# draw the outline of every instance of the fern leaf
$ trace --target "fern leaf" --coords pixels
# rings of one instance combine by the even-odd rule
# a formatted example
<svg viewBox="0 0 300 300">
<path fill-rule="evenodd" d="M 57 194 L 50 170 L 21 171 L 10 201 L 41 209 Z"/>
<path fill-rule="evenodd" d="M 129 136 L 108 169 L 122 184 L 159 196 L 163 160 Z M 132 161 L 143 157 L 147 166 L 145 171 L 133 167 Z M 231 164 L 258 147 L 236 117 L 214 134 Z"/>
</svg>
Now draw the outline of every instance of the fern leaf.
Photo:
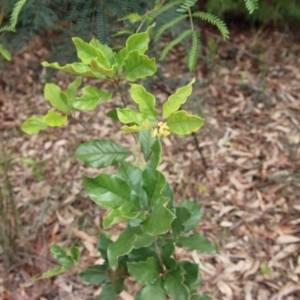
<svg viewBox="0 0 300 300">
<path fill-rule="evenodd" d="M 226 25 L 222 20 L 215 16 L 209 13 L 205 12 L 195 12 L 194 14 L 193 12 L 193 17 L 199 18 L 216 26 L 219 30 L 224 39 L 228 39 L 229 37 L 229 32 Z"/>
<path fill-rule="evenodd" d="M 164 12 L 168 10 L 173 7 L 182 3 L 182 0 L 174 0 L 164 5 L 158 9 L 153 11 L 154 12 L 150 13 L 147 19 L 148 22 L 152 22 L 155 18 Z"/>
<path fill-rule="evenodd" d="M 182 15 L 178 16 L 179 17 L 173 19 L 169 22 L 160 27 L 157 31 L 154 37 L 154 41 L 157 42 L 162 34 L 165 30 L 171 27 L 182 20 L 183 20 L 188 16 L 186 15 Z"/>
<path fill-rule="evenodd" d="M 166 46 L 161 53 L 160 58 L 160 60 L 163 60 L 166 56 L 167 54 L 171 49 L 173 47 L 177 44 L 179 43 L 185 38 L 190 35 L 193 31 L 190 29 L 183 31 L 176 39 L 175 39 Z"/>
<path fill-rule="evenodd" d="M 182 4 L 181 4 L 179 9 L 177 9 L 177 12 L 182 13 L 186 12 L 189 8 L 193 6 L 198 1 L 196 0 L 188 0 L 186 1 Z"/>
<path fill-rule="evenodd" d="M 1 28 L 0 27 L 0 32 L 7 31 L 15 31 L 15 27 L 17 22 L 18 16 L 22 8 L 26 2 L 28 0 L 19 0 L 15 5 L 10 18 L 10 24 Z"/>
<path fill-rule="evenodd" d="M 123 17 L 117 20 L 123 21 L 121 20 L 127 20 L 131 23 L 133 24 L 139 21 L 142 21 L 142 16 L 138 15 L 140 14 L 135 13 L 131 13 L 127 15 L 126 15 Z"/>
<path fill-rule="evenodd" d="M 191 72 L 193 72 L 195 69 L 197 61 L 200 45 L 200 39 L 199 34 L 195 31 L 193 31 L 192 34 L 192 42 L 190 50 L 188 54 L 188 67 Z"/>
<path fill-rule="evenodd" d="M 248 10 L 251 15 L 256 9 L 258 9 L 259 6 L 258 3 L 259 0 L 244 0 L 245 2 L 246 7 Z"/>
<path fill-rule="evenodd" d="M 0 44 L 0 53 L 6 60 L 10 61 L 11 59 L 11 55 L 8 50 L 4 48 L 2 44 Z"/>
</svg>

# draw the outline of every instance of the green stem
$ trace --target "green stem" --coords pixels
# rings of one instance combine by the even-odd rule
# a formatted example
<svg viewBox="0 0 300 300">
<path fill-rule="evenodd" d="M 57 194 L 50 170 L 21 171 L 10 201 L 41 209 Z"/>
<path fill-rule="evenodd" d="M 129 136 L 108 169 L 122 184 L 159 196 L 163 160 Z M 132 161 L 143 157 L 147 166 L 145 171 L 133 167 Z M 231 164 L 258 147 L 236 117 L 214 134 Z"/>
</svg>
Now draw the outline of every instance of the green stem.
<svg viewBox="0 0 300 300">
<path fill-rule="evenodd" d="M 153 241 L 155 247 L 155 251 L 158 257 L 159 262 L 163 271 L 163 275 L 164 274 L 166 273 L 166 269 L 161 256 L 161 252 L 159 247 L 158 246 L 157 242 L 157 238 L 154 238 Z"/>
<path fill-rule="evenodd" d="M 194 31 L 194 27 L 192 15 L 190 8 L 188 8 L 189 19 L 190 19 L 191 30 Z"/>
</svg>

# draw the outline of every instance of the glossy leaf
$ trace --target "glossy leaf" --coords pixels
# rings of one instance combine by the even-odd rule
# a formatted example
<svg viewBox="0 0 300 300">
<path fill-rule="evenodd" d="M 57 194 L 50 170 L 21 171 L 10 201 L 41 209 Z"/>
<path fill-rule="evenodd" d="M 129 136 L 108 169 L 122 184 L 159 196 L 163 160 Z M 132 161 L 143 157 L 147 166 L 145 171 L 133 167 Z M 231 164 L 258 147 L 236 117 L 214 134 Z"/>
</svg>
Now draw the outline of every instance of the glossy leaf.
<svg viewBox="0 0 300 300">
<path fill-rule="evenodd" d="M 155 283 L 151 285 L 147 285 L 142 289 L 139 300 L 165 300 L 166 298 L 166 293 L 163 287 L 162 281 L 161 279 L 157 279 Z"/>
<path fill-rule="evenodd" d="M 115 209 L 122 207 L 126 208 L 127 211 L 139 211 L 139 203 L 136 194 L 133 194 L 130 185 L 115 175 L 106 173 L 103 173 L 94 178 L 91 178 L 83 175 L 84 184 L 86 191 L 91 199 L 97 204 L 104 207 Z"/>
<path fill-rule="evenodd" d="M 94 285 L 98 285 L 98 286 L 106 282 L 110 282 L 111 279 L 110 278 L 108 274 L 108 266 L 106 265 L 92 265 L 84 270 L 79 274 L 80 278 L 84 281 L 90 283 Z"/>
<path fill-rule="evenodd" d="M 90 41 L 90 43 L 89 44 L 94 47 L 98 49 L 103 53 L 110 63 L 111 67 L 115 62 L 115 54 L 112 49 L 108 46 L 104 44 L 103 44 L 98 40 L 94 38 Z"/>
<path fill-rule="evenodd" d="M 116 300 L 117 298 L 117 294 L 114 287 L 111 283 L 106 283 L 102 288 L 101 292 L 99 296 L 97 296 L 96 300 Z"/>
<path fill-rule="evenodd" d="M 110 64 L 108 60 L 102 51 L 92 45 L 85 42 L 79 38 L 77 37 L 72 38 L 72 39 L 77 51 L 77 56 L 81 59 L 84 64 L 89 64 L 93 58 L 97 58 L 98 62 L 101 62 L 102 67 L 105 68 L 109 69 L 110 68 Z"/>
<path fill-rule="evenodd" d="M 101 257 L 106 260 L 107 260 L 107 250 L 108 246 L 112 241 L 108 238 L 107 234 L 103 231 L 101 231 L 99 235 L 98 244 L 97 243 L 97 248 L 101 254 Z"/>
<path fill-rule="evenodd" d="M 127 39 L 126 44 L 126 48 L 128 53 L 131 51 L 138 50 L 140 54 L 144 54 L 148 48 L 149 40 L 150 42 L 149 33 L 145 32 L 141 32 L 143 33 L 137 33 L 132 35 Z"/>
<path fill-rule="evenodd" d="M 62 91 L 60 87 L 55 84 L 51 83 L 47 83 L 44 88 L 44 95 L 45 99 L 49 101 L 53 107 L 57 108 L 58 110 L 67 114 L 70 112 L 69 99 L 67 94 Z"/>
<path fill-rule="evenodd" d="M 184 284 L 189 288 L 190 292 L 192 292 L 197 291 L 201 282 L 201 279 L 199 282 L 199 265 L 195 263 L 192 263 L 188 261 L 180 261 L 179 263 L 180 267 L 184 270 Z"/>
<path fill-rule="evenodd" d="M 101 168 L 113 165 L 120 162 L 124 160 L 132 154 L 129 150 L 117 144 L 113 141 L 109 140 L 102 140 L 94 139 L 80 145 L 79 145 L 75 152 L 75 157 L 83 162 L 86 166 L 94 168 Z"/>
<path fill-rule="evenodd" d="M 151 145 L 151 150 L 152 152 L 147 163 L 147 165 L 152 165 L 152 168 L 156 169 L 160 163 L 162 159 L 162 148 L 161 144 L 160 139 L 156 139 L 152 146 Z"/>
<path fill-rule="evenodd" d="M 145 121 L 145 117 L 140 113 L 132 109 L 128 108 L 117 108 L 116 110 L 119 121 L 125 124 L 132 123 L 139 125 L 143 125 L 141 124 Z"/>
<path fill-rule="evenodd" d="M 177 207 L 176 210 L 176 219 L 173 221 L 172 226 L 172 231 L 175 238 L 185 232 L 185 228 L 184 223 L 190 219 L 191 214 L 186 208 L 182 207 Z"/>
<path fill-rule="evenodd" d="M 34 134 L 39 133 L 40 130 L 43 130 L 47 128 L 48 127 L 45 121 L 43 120 L 44 116 L 33 116 L 25 121 L 22 125 L 21 129 L 26 133 L 32 135 L 30 134 Z"/>
<path fill-rule="evenodd" d="M 112 95 L 112 93 L 103 91 L 100 90 L 95 87 L 91 86 L 86 86 L 81 90 L 82 96 L 78 98 L 75 98 L 72 102 L 72 106 L 77 109 L 80 110 L 93 110 L 99 102 L 103 100 L 107 100 L 111 99 Z"/>
<path fill-rule="evenodd" d="M 141 148 L 145 159 L 147 160 L 149 157 L 152 151 L 151 148 L 153 144 L 156 140 L 157 139 L 151 136 L 151 131 L 149 130 L 146 130 L 138 132 L 138 139 L 141 145 Z"/>
<path fill-rule="evenodd" d="M 163 262 L 165 266 L 168 271 L 172 271 L 178 268 L 178 262 L 174 259 L 173 255 L 175 251 L 175 248 L 174 241 L 171 239 L 164 244 L 160 246 L 161 251 L 161 255 Z"/>
<path fill-rule="evenodd" d="M 159 204 L 154 207 L 152 211 L 146 220 L 141 225 L 142 228 L 144 232 L 148 233 L 149 235 L 156 236 L 160 234 L 163 234 L 167 232 L 171 229 L 171 224 L 173 220 L 174 220 L 176 216 L 168 209 L 163 205 L 165 204 Z"/>
<path fill-rule="evenodd" d="M 185 300 L 189 299 L 189 291 L 186 285 L 183 284 L 184 278 L 183 272 L 180 267 L 175 270 L 170 272 L 166 275 L 164 283 L 164 287 L 169 297 L 175 300 Z"/>
<path fill-rule="evenodd" d="M 134 243 L 134 248 L 137 249 L 150 246 L 153 242 L 153 237 L 147 234 L 148 233 L 140 232 L 142 233 L 138 233 L 136 237 L 136 241 Z"/>
<path fill-rule="evenodd" d="M 199 117 L 194 115 L 190 115 L 185 111 L 180 110 L 182 111 L 175 112 L 171 114 L 167 122 L 167 126 L 168 125 L 170 130 L 180 135 L 189 134 L 200 129 L 203 125 L 204 121 L 203 119 Z"/>
<path fill-rule="evenodd" d="M 106 77 L 105 76 L 99 73 L 92 72 L 91 68 L 88 66 L 82 63 L 75 63 L 69 64 L 62 66 L 60 66 L 57 62 L 51 63 L 46 62 L 42 62 L 42 65 L 45 67 L 49 67 L 66 72 L 81 76 L 91 77 L 94 78 L 103 79 Z"/>
<path fill-rule="evenodd" d="M 76 94 L 78 89 L 82 82 L 82 77 L 77 76 L 75 80 L 68 85 L 67 90 L 67 94 L 70 99 L 72 99 L 76 97 Z"/>
<path fill-rule="evenodd" d="M 156 71 L 157 69 L 156 65 L 155 60 L 154 58 L 150 59 L 148 56 L 140 54 L 137 50 L 136 50 L 129 53 L 124 63 L 124 71 L 121 77 L 121 78 L 125 78 L 131 81 L 134 81 L 139 78 L 144 78 L 144 77 L 153 75 Z"/>
<path fill-rule="evenodd" d="M 115 209 L 105 216 L 103 220 L 103 225 L 104 229 L 110 228 L 114 224 L 129 220 L 139 218 L 140 214 L 140 212 L 138 211 L 130 211 L 125 207 L 124 206 L 122 207 Z"/>
<path fill-rule="evenodd" d="M 67 116 L 65 115 L 61 115 L 57 113 L 56 113 L 54 109 L 50 109 L 46 115 L 44 116 L 43 120 L 48 126 L 53 127 L 64 126 L 67 122 Z"/>
<path fill-rule="evenodd" d="M 55 243 L 52 243 L 50 247 L 50 251 L 53 257 L 63 266 L 67 268 L 71 266 L 73 263 L 73 259 L 68 255 L 64 249 Z"/>
<path fill-rule="evenodd" d="M 136 240 L 136 234 L 140 231 L 140 227 L 128 227 L 122 231 L 118 239 L 114 242 L 109 244 L 107 253 L 108 255 L 108 259 L 110 267 L 114 270 L 116 270 L 118 266 L 118 258 L 127 254 L 133 249 L 135 240 Z"/>
<path fill-rule="evenodd" d="M 185 200 L 179 204 L 179 207 L 185 208 L 189 211 L 190 215 L 191 216 L 187 219 L 189 220 L 184 221 L 182 225 L 183 225 L 185 229 L 184 232 L 187 232 L 195 228 L 199 223 L 202 216 L 202 206 L 197 201 L 193 201 Z"/>
<path fill-rule="evenodd" d="M 157 119 L 157 112 L 155 108 L 154 109 L 155 103 L 156 101 L 154 96 L 150 93 L 148 93 L 142 85 L 135 84 L 131 84 L 130 93 L 131 96 L 134 101 L 138 104 L 140 112 L 150 119 L 155 120 Z"/>
<path fill-rule="evenodd" d="M 133 262 L 128 262 L 127 265 L 129 274 L 134 278 L 134 280 L 143 284 L 152 284 L 155 280 L 159 278 L 160 273 L 160 269 L 159 262 L 154 258 L 149 258 L 145 261 Z"/>
<path fill-rule="evenodd" d="M 164 119 L 169 117 L 172 113 L 177 111 L 180 107 L 180 106 L 186 102 L 188 96 L 190 96 L 192 92 L 192 85 L 195 81 L 195 77 L 189 84 L 176 90 L 174 94 L 169 96 L 167 100 L 163 105 L 163 109 L 162 110 Z"/>
<path fill-rule="evenodd" d="M 126 125 L 121 128 L 122 129 L 122 133 L 126 134 L 130 133 L 139 132 L 139 131 L 151 129 L 155 127 L 155 125 L 147 119 L 139 126 L 140 125 L 136 125 L 128 126 Z"/>
<path fill-rule="evenodd" d="M 205 237 L 198 233 L 193 234 L 187 237 L 182 236 L 178 239 L 177 244 L 177 246 L 186 248 L 186 249 L 191 251 L 194 250 L 207 253 L 212 253 L 216 252 L 216 248 L 213 243 L 209 242 Z"/>
</svg>

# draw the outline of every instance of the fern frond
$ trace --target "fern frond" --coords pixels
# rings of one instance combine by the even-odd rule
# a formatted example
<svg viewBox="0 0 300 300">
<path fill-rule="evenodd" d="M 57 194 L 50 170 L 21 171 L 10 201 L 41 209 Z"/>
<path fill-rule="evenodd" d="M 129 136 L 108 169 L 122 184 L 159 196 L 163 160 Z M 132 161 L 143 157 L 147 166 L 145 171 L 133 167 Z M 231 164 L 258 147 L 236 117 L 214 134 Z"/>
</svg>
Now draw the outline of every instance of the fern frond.
<svg viewBox="0 0 300 300">
<path fill-rule="evenodd" d="M 164 12 L 168 10 L 173 7 L 182 3 L 182 0 L 174 0 L 164 5 L 157 10 L 156 10 L 149 14 L 147 20 L 148 22 L 152 22 L 154 19 Z"/>
<path fill-rule="evenodd" d="M 110 35 L 108 34 L 110 33 L 108 16 L 107 13 L 106 14 L 100 4 L 97 8 L 97 10 L 95 22 L 96 32 L 96 36 L 99 41 L 104 44 L 108 44 L 109 42 Z"/>
<path fill-rule="evenodd" d="M 10 24 L 1 28 L 0 27 L 0 32 L 7 31 L 15 31 L 15 27 L 17 23 L 18 16 L 22 8 L 26 2 L 28 0 L 19 0 L 15 5 L 10 18 Z"/>
<path fill-rule="evenodd" d="M 190 50 L 188 54 L 188 67 L 191 72 L 193 72 L 195 69 L 197 61 L 200 45 L 200 37 L 198 32 L 194 31 L 192 33 L 192 41 Z"/>
<path fill-rule="evenodd" d="M 259 0 L 244 0 L 245 2 L 246 7 L 250 14 L 252 14 L 257 8 L 258 10 L 259 5 L 258 4 Z"/>
<path fill-rule="evenodd" d="M 135 13 L 131 13 L 127 15 L 126 15 L 123 17 L 119 19 L 118 20 L 122 21 L 127 20 L 131 23 L 133 24 L 139 21 L 142 21 L 142 16 L 138 15 L 140 14 Z"/>
<path fill-rule="evenodd" d="M 166 56 L 167 54 L 171 49 L 173 47 L 177 44 L 179 43 L 185 38 L 190 35 L 193 31 L 190 29 L 183 31 L 176 39 L 175 39 L 166 46 L 161 53 L 160 58 L 160 60 L 163 60 Z"/>
<path fill-rule="evenodd" d="M 183 20 L 188 17 L 186 16 L 188 15 L 181 15 L 173 19 L 167 23 L 161 26 L 157 31 L 154 37 L 154 41 L 157 42 L 162 34 L 165 30 L 171 27 L 182 20 Z"/>
<path fill-rule="evenodd" d="M 181 7 L 177 9 L 177 12 L 182 13 L 186 12 L 189 8 L 193 6 L 198 1 L 196 0 L 187 0 L 179 6 Z"/>
<path fill-rule="evenodd" d="M 6 50 L 2 44 L 0 44 L 0 55 L 2 55 L 6 60 L 10 61 L 11 59 L 11 55 L 7 49 Z"/>
<path fill-rule="evenodd" d="M 209 13 L 205 12 L 195 12 L 194 14 L 193 12 L 193 17 L 199 18 L 216 26 L 219 30 L 224 39 L 228 39 L 229 37 L 229 32 L 226 25 L 222 20 L 215 16 Z"/>
</svg>

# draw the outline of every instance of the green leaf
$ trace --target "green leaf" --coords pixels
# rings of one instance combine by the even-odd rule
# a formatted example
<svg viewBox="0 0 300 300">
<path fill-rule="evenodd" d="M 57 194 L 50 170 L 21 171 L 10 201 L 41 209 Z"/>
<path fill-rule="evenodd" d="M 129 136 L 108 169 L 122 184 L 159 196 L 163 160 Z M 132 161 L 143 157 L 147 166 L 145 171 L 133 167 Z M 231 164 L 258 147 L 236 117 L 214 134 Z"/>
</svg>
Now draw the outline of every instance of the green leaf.
<svg viewBox="0 0 300 300">
<path fill-rule="evenodd" d="M 91 199 L 97 204 L 104 207 L 115 209 L 122 207 L 128 211 L 139 211 L 139 204 L 138 199 L 135 193 L 133 195 L 130 185 L 115 175 L 106 173 L 103 173 L 94 178 L 91 178 L 83 175 L 84 184 L 86 191 Z"/>
<path fill-rule="evenodd" d="M 72 256 L 73 261 L 78 262 L 79 262 L 80 257 L 81 253 L 79 248 L 73 245 L 70 248 L 71 258 Z"/>
<path fill-rule="evenodd" d="M 151 130 L 146 130 L 138 132 L 138 139 L 141 145 L 141 148 L 144 155 L 145 160 L 147 160 L 149 157 L 152 151 L 151 148 L 153 144 L 156 140 L 156 138 L 152 137 L 151 134 Z"/>
<path fill-rule="evenodd" d="M 180 110 L 182 111 L 178 111 L 171 114 L 167 122 L 168 127 L 169 126 L 170 130 L 180 135 L 189 134 L 200 129 L 203 125 L 204 121 L 203 119 L 199 117 L 194 115 L 188 115 L 187 111 Z"/>
<path fill-rule="evenodd" d="M 152 152 L 150 157 L 147 163 L 148 164 L 152 165 L 152 167 L 156 169 L 160 163 L 162 159 L 162 148 L 161 144 L 160 139 L 156 139 L 152 146 L 151 145 L 151 150 Z"/>
<path fill-rule="evenodd" d="M 108 238 L 106 233 L 102 231 L 101 231 L 99 235 L 99 239 L 98 241 L 97 248 L 101 254 L 101 257 L 106 260 L 107 260 L 107 250 L 108 246 L 112 241 Z"/>
<path fill-rule="evenodd" d="M 179 263 L 180 267 L 184 270 L 185 274 L 184 275 L 184 284 L 189 288 L 190 292 L 193 292 L 198 290 L 200 283 L 201 285 L 201 279 L 199 282 L 199 268 L 198 264 L 189 262 L 190 261 L 180 261 Z"/>
<path fill-rule="evenodd" d="M 104 44 L 103 44 L 98 40 L 94 38 L 90 41 L 90 43 L 89 44 L 94 47 L 101 51 L 103 53 L 110 63 L 111 67 L 115 62 L 115 54 L 112 49 L 108 46 Z"/>
<path fill-rule="evenodd" d="M 92 266 L 91 266 L 82 271 L 79 275 L 82 280 L 86 282 L 90 283 L 94 285 L 98 285 L 98 286 L 111 280 L 108 274 L 108 265 L 94 265 Z"/>
<path fill-rule="evenodd" d="M 70 99 L 72 99 L 76 97 L 76 94 L 78 89 L 82 82 L 82 77 L 78 76 L 75 80 L 68 85 L 67 90 L 67 94 Z"/>
<path fill-rule="evenodd" d="M 109 78 L 115 78 L 116 74 L 115 73 L 115 68 L 114 64 L 111 68 L 104 68 L 100 61 L 99 62 L 99 58 L 93 58 L 90 63 L 91 69 L 92 71 L 97 72 Z"/>
<path fill-rule="evenodd" d="M 47 114 L 47 115 L 44 116 L 43 120 L 47 125 L 51 127 L 55 127 L 64 126 L 67 122 L 67 116 L 65 115 L 61 115 L 57 113 L 56 113 L 54 109 L 50 109 Z"/>
<path fill-rule="evenodd" d="M 139 51 L 136 50 L 129 53 L 124 63 L 124 69 L 125 69 L 121 77 L 123 79 L 125 78 L 131 81 L 134 81 L 139 78 L 143 78 L 147 76 L 151 76 L 155 73 L 157 69 L 154 57 L 150 60 L 148 56 L 140 54 Z"/>
<path fill-rule="evenodd" d="M 147 234 L 147 233 L 142 232 L 138 234 L 137 233 L 136 240 L 134 243 L 134 248 L 137 249 L 150 246 L 153 242 L 153 237 Z"/>
<path fill-rule="evenodd" d="M 97 296 L 96 300 L 116 300 L 117 298 L 117 294 L 114 287 L 111 283 L 107 283 L 102 287 L 101 294 L 98 296 Z"/>
<path fill-rule="evenodd" d="M 71 267 L 73 264 L 73 260 L 71 256 L 67 255 L 66 251 L 61 247 L 55 243 L 52 243 L 50 247 L 50 251 L 53 257 L 63 266 L 67 268 Z"/>
<path fill-rule="evenodd" d="M 184 232 L 187 232 L 195 228 L 199 223 L 202 216 L 202 207 L 199 203 L 198 201 L 193 201 L 185 200 L 179 204 L 179 207 L 185 208 L 189 211 L 191 215 L 190 215 L 189 219 L 184 222 L 183 225 L 185 228 Z"/>
<path fill-rule="evenodd" d="M 123 207 L 122 207 L 115 209 L 105 216 L 103 220 L 103 225 L 104 229 L 110 228 L 113 225 L 121 222 L 138 218 L 140 216 L 140 212 L 138 211 L 128 211 L 127 208 Z"/>
<path fill-rule="evenodd" d="M 165 291 L 163 287 L 162 281 L 161 279 L 157 279 L 155 283 L 151 285 L 147 285 L 142 289 L 139 300 L 164 300 L 166 299 L 166 295 Z"/>
<path fill-rule="evenodd" d="M 103 100 L 107 100 L 111 99 L 112 95 L 112 93 L 103 91 L 100 90 L 95 87 L 91 86 L 86 86 L 81 90 L 82 96 L 78 98 L 75 98 L 72 102 L 72 106 L 77 109 L 80 110 L 93 110 L 99 102 Z"/>
<path fill-rule="evenodd" d="M 44 116 L 33 116 L 25 121 L 22 125 L 21 129 L 26 133 L 32 135 L 30 134 L 34 134 L 39 133 L 40 130 L 43 130 L 47 128 L 48 127 L 44 120 L 43 121 Z"/>
<path fill-rule="evenodd" d="M 117 114 L 119 121 L 125 124 L 132 123 L 134 123 L 138 125 L 143 125 L 141 124 L 145 121 L 145 117 L 140 113 L 132 109 L 128 108 L 116 108 Z"/>
<path fill-rule="evenodd" d="M 62 91 L 60 87 L 55 84 L 51 83 L 46 83 L 44 90 L 44 95 L 45 99 L 49 101 L 53 107 L 57 108 L 58 110 L 67 114 L 70 112 L 69 99 L 68 95 L 64 92 Z"/>
<path fill-rule="evenodd" d="M 168 240 L 165 244 L 160 247 L 161 251 L 161 255 L 163 262 L 166 267 L 168 271 L 172 271 L 176 269 L 178 267 L 178 263 L 173 257 L 175 250 L 174 240 L 170 239 L 172 240 Z"/>
<path fill-rule="evenodd" d="M 6 60 L 10 61 L 11 59 L 11 55 L 9 51 L 5 48 L 4 47 L 1 43 L 0 45 L 0 53 Z"/>
<path fill-rule="evenodd" d="M 99 79 L 103 79 L 106 77 L 105 76 L 99 73 L 92 72 L 91 68 L 88 66 L 82 63 L 74 62 L 76 63 L 69 64 L 62 66 L 61 66 L 56 62 L 54 63 L 42 62 L 42 65 L 45 67 L 50 67 L 66 72 L 82 76 L 90 77 Z"/>
<path fill-rule="evenodd" d="M 169 297 L 175 300 L 185 300 L 189 299 L 189 291 L 186 285 L 183 284 L 184 279 L 183 272 L 180 267 L 175 270 L 170 272 L 166 275 L 164 283 L 164 287 Z"/>
<path fill-rule="evenodd" d="M 108 69 L 110 68 L 110 64 L 108 60 L 102 51 L 92 45 L 85 42 L 79 38 L 77 37 L 72 38 L 72 39 L 77 51 L 77 56 L 81 59 L 84 64 L 90 64 L 90 63 L 93 58 L 97 58 L 99 63 L 101 62 L 101 66 L 104 68 Z"/>
<path fill-rule="evenodd" d="M 174 94 L 169 96 L 168 100 L 163 104 L 163 117 L 164 119 L 169 117 L 172 113 L 177 111 L 180 107 L 180 106 L 186 102 L 188 96 L 190 96 L 192 92 L 192 85 L 195 81 L 194 77 L 193 80 L 187 85 L 177 89 L 175 93 Z"/>
<path fill-rule="evenodd" d="M 176 216 L 168 209 L 163 205 L 165 204 L 160 203 L 154 207 L 148 218 L 141 225 L 142 228 L 144 232 L 148 233 L 149 235 L 156 236 L 160 234 L 163 234 L 167 232 L 171 229 L 171 224 L 174 219 Z"/>
<path fill-rule="evenodd" d="M 134 280 L 143 284 L 152 284 L 155 280 L 159 278 L 160 273 L 160 269 L 159 262 L 154 258 L 149 258 L 145 261 L 133 262 L 129 262 L 127 263 L 128 269 L 129 274 L 134 278 Z"/>
<path fill-rule="evenodd" d="M 118 258 L 127 254 L 133 249 L 135 240 L 136 240 L 136 234 L 140 231 L 140 227 L 128 227 L 122 231 L 118 239 L 114 242 L 109 244 L 107 253 L 108 255 L 108 259 L 110 267 L 114 270 L 116 270 L 118 266 Z"/>
<path fill-rule="evenodd" d="M 194 296 L 190 299 L 193 300 L 214 300 L 210 297 L 205 295 L 199 294 L 197 295 L 192 295 Z"/>
<path fill-rule="evenodd" d="M 143 32 L 141 33 L 137 33 L 132 35 L 127 39 L 126 43 L 126 47 L 128 54 L 130 51 L 139 50 L 137 51 L 141 54 L 144 54 L 148 48 L 149 41 L 150 41 L 149 35 L 147 32 Z"/>
<path fill-rule="evenodd" d="M 130 93 L 131 96 L 134 101 L 138 104 L 140 112 L 146 116 L 148 118 L 152 120 L 156 120 L 157 118 L 157 111 L 154 107 L 156 101 L 154 96 L 150 93 L 148 93 L 142 85 L 135 84 L 131 84 Z"/>
<path fill-rule="evenodd" d="M 173 222 L 172 225 L 172 229 L 174 237 L 178 237 L 180 235 L 185 232 L 185 228 L 184 223 L 190 219 L 191 214 L 186 208 L 182 207 L 177 207 L 176 210 L 176 218 Z"/>
<path fill-rule="evenodd" d="M 155 127 L 155 125 L 147 119 L 141 124 L 143 125 L 136 125 L 128 126 L 126 125 L 122 127 L 122 133 L 126 134 L 135 132 L 139 132 L 139 131 L 151 129 Z"/>
<path fill-rule="evenodd" d="M 166 184 L 166 180 L 163 174 L 155 169 L 153 167 L 151 164 L 147 164 L 142 174 L 142 186 L 144 190 L 145 190 L 148 197 L 148 205 L 150 206 L 154 205 L 160 200 L 162 192 Z"/>
<path fill-rule="evenodd" d="M 75 157 L 83 162 L 86 166 L 94 168 L 101 168 L 113 165 L 120 162 L 124 160 L 132 154 L 129 150 L 117 144 L 113 141 L 109 140 L 102 140 L 94 139 L 80 145 L 79 145 L 75 152 Z"/>
<path fill-rule="evenodd" d="M 60 266 L 58 267 L 53 268 L 49 270 L 48 270 L 45 272 L 40 276 L 35 279 L 37 280 L 44 279 L 52 277 L 58 275 L 67 271 L 71 268 L 70 267 Z"/>
<path fill-rule="evenodd" d="M 185 237 L 183 236 L 179 238 L 177 242 L 177 246 L 186 248 L 186 249 L 190 251 L 195 250 L 200 251 L 198 252 L 212 253 L 216 252 L 216 248 L 213 243 L 209 242 L 205 237 L 198 233 Z"/>
</svg>

